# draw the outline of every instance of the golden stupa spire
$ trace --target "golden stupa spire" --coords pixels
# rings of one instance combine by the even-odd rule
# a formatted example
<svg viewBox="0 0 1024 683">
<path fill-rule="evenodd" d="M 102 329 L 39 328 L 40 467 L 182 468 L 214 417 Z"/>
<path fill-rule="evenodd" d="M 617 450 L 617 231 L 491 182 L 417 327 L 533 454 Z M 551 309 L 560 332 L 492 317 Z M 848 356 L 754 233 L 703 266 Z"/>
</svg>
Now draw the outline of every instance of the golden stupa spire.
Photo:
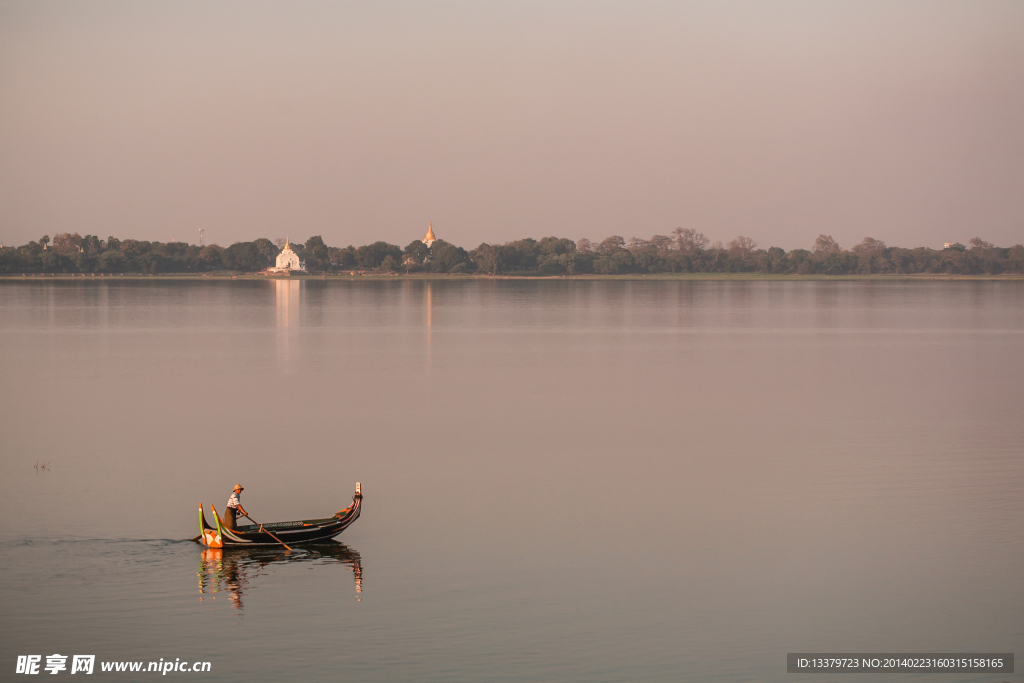
<svg viewBox="0 0 1024 683">
<path fill-rule="evenodd" d="M 425 242 L 429 240 L 430 241 L 437 241 L 432 230 L 432 221 L 428 225 L 428 230 L 425 237 L 423 241 Z"/>
<path fill-rule="evenodd" d="M 290 237 L 286 236 L 286 243 L 285 250 L 291 249 L 290 248 L 290 243 L 289 238 Z"/>
</svg>

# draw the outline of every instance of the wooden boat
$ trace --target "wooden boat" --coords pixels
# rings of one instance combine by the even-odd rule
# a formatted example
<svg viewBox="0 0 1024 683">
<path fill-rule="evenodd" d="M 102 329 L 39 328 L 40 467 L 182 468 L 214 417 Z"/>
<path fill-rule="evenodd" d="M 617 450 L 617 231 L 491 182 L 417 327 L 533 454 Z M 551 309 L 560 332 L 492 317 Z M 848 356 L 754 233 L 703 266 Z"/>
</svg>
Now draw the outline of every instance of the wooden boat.
<svg viewBox="0 0 1024 683">
<path fill-rule="evenodd" d="M 215 527 L 208 523 L 200 503 L 199 510 L 201 535 L 195 540 L 211 548 L 270 546 L 280 546 L 282 542 L 288 545 L 321 542 L 329 540 L 340 534 L 360 516 L 362 496 L 360 484 L 357 482 L 352 504 L 329 518 L 237 526 L 234 530 L 227 529 L 222 523 L 213 505 L 209 505 L 215 521 Z"/>
</svg>

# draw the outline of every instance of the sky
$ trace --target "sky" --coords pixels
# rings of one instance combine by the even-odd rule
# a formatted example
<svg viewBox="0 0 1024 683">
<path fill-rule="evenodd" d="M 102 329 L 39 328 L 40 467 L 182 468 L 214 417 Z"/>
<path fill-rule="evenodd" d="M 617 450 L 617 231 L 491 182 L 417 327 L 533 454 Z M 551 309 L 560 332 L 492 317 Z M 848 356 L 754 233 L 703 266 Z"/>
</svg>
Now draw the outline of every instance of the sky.
<svg viewBox="0 0 1024 683">
<path fill-rule="evenodd" d="M 1024 2 L 604 2 L 190 2 L 0 2 L 0 242 L 11 245 L 62 232 L 156 240 L 216 243 L 320 235 L 332 247 L 383 240 L 404 246 L 433 226 L 437 237 L 468 248 L 529 237 L 643 237 L 694 227 L 716 242 L 748 235 L 762 247 L 810 248 L 818 234 L 831 234 L 845 249 L 869 236 L 895 246 L 931 246 L 978 237 L 1002 246 L 1024 242 Z"/>
</svg>

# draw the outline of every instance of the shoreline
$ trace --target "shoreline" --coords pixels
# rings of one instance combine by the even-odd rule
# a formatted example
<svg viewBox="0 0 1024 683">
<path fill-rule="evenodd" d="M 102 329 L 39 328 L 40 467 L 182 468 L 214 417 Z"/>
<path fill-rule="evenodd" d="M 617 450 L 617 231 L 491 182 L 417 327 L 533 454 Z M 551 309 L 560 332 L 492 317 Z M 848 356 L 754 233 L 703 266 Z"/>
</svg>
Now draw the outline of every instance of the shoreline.
<svg viewBox="0 0 1024 683">
<path fill-rule="evenodd" d="M 0 275 L 0 282 L 55 281 L 160 280 L 211 280 L 220 281 L 243 280 L 303 281 L 416 280 L 529 280 L 538 281 L 603 280 L 628 281 L 889 281 L 1024 281 L 1024 274 L 1001 274 L 995 275 L 973 274 L 861 274 L 855 275 L 732 273 L 672 273 L 607 275 L 603 274 L 553 275 L 494 275 L 417 273 L 413 274 L 383 273 L 357 273 L 313 274 L 293 276 L 275 276 L 256 273 L 219 272 L 215 273 L 166 273 L 154 274 L 132 273 L 59 273 L 55 274 L 37 273 Z"/>
</svg>

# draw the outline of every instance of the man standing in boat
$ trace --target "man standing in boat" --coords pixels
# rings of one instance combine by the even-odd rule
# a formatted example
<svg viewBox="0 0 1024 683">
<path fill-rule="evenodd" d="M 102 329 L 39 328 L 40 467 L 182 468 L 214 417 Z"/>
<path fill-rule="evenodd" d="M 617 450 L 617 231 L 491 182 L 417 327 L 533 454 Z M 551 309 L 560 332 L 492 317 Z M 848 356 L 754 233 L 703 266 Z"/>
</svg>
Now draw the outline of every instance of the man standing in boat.
<svg viewBox="0 0 1024 683">
<path fill-rule="evenodd" d="M 226 528 L 234 531 L 236 528 L 236 519 L 239 513 L 244 516 L 248 516 L 243 506 L 241 505 L 239 496 L 244 489 L 240 484 L 235 486 L 227 504 L 226 514 L 224 521 Z"/>
</svg>

